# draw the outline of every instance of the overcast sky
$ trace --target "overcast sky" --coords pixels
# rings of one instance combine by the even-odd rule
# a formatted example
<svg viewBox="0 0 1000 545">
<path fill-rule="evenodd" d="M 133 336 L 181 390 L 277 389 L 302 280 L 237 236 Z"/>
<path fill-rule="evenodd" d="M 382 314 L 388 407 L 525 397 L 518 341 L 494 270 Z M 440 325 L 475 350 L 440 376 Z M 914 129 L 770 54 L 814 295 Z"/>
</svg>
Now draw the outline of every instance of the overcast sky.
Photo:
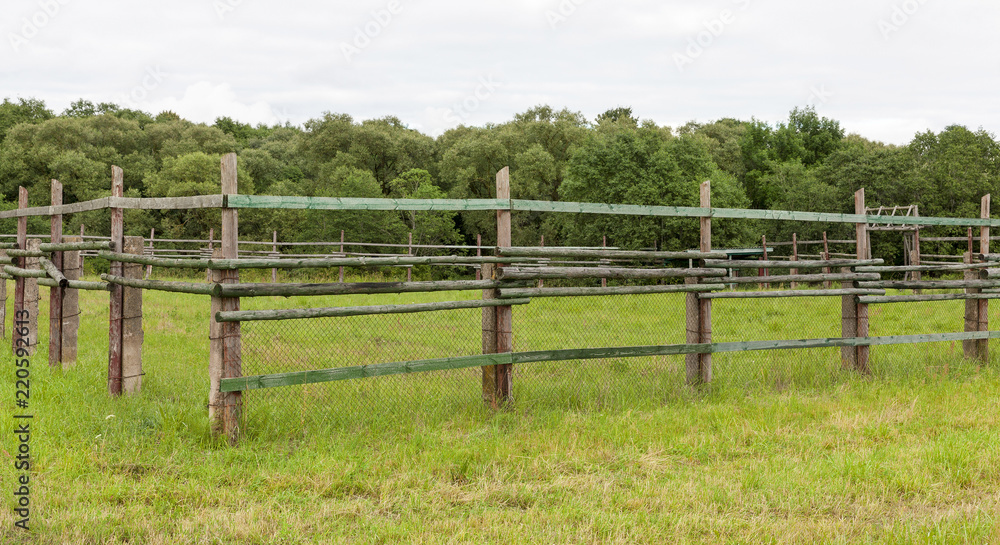
<svg viewBox="0 0 1000 545">
<path fill-rule="evenodd" d="M 0 96 L 41 98 L 58 114 L 77 98 L 113 102 L 154 113 L 169 109 L 190 120 L 211 123 L 220 115 L 251 123 L 302 122 L 328 111 L 349 114 L 357 120 L 394 115 L 411 127 L 435 136 L 454 126 L 503 122 L 537 104 L 580 111 L 589 119 L 610 108 L 630 105 L 638 117 L 675 127 L 692 120 L 705 122 L 725 117 L 781 122 L 793 107 L 814 105 L 820 114 L 840 121 L 845 130 L 888 143 L 905 144 L 918 132 L 959 124 L 1000 134 L 1000 2 L 993 0 L 725 0 L 656 2 L 647 0 L 483 0 L 463 3 L 438 0 L 351 1 L 179 0 L 149 3 L 120 0 L 4 0 L 1 9 Z"/>
</svg>

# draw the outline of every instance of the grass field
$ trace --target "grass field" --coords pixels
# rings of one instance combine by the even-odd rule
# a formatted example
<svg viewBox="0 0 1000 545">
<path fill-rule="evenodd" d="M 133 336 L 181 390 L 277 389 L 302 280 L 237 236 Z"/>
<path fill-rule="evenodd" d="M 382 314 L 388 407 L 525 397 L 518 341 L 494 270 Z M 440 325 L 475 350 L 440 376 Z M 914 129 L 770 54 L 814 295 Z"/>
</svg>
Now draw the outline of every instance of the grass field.
<svg viewBox="0 0 1000 545">
<path fill-rule="evenodd" d="M 903 543 L 984 543 L 1000 541 L 1000 441 L 996 360 L 984 368 L 962 359 L 961 348 L 946 343 L 872 349 L 873 377 L 841 372 L 837 349 L 716 355 L 716 381 L 711 388 L 692 390 L 684 386 L 682 357 L 538 365 L 516 370 L 514 410 L 493 414 L 478 403 L 478 370 L 277 389 L 247 394 L 244 442 L 234 449 L 211 439 L 207 421 L 208 302 L 204 297 L 146 293 L 143 393 L 115 401 L 106 396 L 107 295 L 84 293 L 79 365 L 67 372 L 48 370 L 43 318 L 41 350 L 32 359 L 33 456 L 31 534 L 14 530 L 13 435 L 1 438 L 0 543 Z M 479 319 L 476 310 L 427 315 L 246 325 L 244 348 L 246 374 L 475 353 L 479 347 Z M 683 313 L 674 297 L 542 301 L 515 310 L 515 345 L 522 350 L 627 344 L 666 344 L 683 340 Z M 714 336 L 719 341 L 832 336 L 839 330 L 839 300 L 716 303 Z M 872 335 L 961 331 L 961 302 L 873 307 Z M 13 430 L 13 361 L 8 362 L 0 391 L 0 429 Z M 379 297 L 379 303 L 446 300 L 458 295 Z M 303 306 L 301 300 L 245 301 L 244 308 Z M 360 304 L 358 297 L 335 304 Z"/>
</svg>

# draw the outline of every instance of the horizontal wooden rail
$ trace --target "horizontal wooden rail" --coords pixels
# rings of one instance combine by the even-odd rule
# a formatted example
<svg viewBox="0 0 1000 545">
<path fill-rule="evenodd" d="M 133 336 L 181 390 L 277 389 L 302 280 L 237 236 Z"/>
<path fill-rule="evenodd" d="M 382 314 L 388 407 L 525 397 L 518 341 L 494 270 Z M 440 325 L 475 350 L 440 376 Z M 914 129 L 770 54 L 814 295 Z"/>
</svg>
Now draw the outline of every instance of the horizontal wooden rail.
<svg viewBox="0 0 1000 545">
<path fill-rule="evenodd" d="M 714 269 L 692 268 L 667 268 L 651 269 L 600 267 L 544 267 L 528 268 L 506 267 L 498 271 L 497 278 L 501 280 L 561 279 L 568 278 L 578 279 L 587 278 L 645 279 L 666 278 L 714 277 L 725 276 L 725 271 Z"/>
<path fill-rule="evenodd" d="M 38 248 L 43 252 L 70 251 L 95 250 L 106 250 L 111 248 L 110 241 L 106 242 L 97 241 L 93 242 L 84 242 L 54 243 L 41 243 Z"/>
<path fill-rule="evenodd" d="M 279 268 L 323 268 L 345 266 L 388 266 L 438 264 L 463 265 L 490 263 L 510 263 L 514 261 L 537 261 L 537 258 L 510 258 L 463 256 L 424 256 L 422 257 L 372 257 L 299 259 L 212 259 L 208 260 L 208 268 L 225 270 L 234 269 Z"/>
<path fill-rule="evenodd" d="M 881 259 L 862 260 L 852 259 L 836 259 L 832 260 L 781 261 L 768 260 L 764 261 L 752 260 L 705 260 L 704 266 L 710 268 L 725 268 L 756 269 L 760 268 L 797 269 L 836 267 L 851 267 L 858 266 L 881 265 L 885 262 Z"/>
<path fill-rule="evenodd" d="M 846 289 L 793 290 L 771 291 L 748 291 L 716 292 L 699 294 L 698 297 L 702 299 L 744 299 L 777 298 L 816 297 L 854 295 L 885 295 L 884 289 L 858 289 L 848 288 Z"/>
<path fill-rule="evenodd" d="M 728 284 L 746 284 L 769 283 L 794 282 L 813 282 L 836 281 L 880 280 L 881 276 L 876 273 L 831 273 L 829 274 L 778 275 L 763 277 L 752 276 L 740 277 L 726 277 L 720 280 Z"/>
<path fill-rule="evenodd" d="M 190 259 L 186 258 L 176 259 L 163 258 L 133 254 L 129 254 L 106 251 L 99 251 L 97 256 L 106 260 L 113 261 L 151 265 L 170 268 L 185 268 L 204 269 L 208 268 L 210 260 L 206 259 Z"/>
<path fill-rule="evenodd" d="M 303 319 L 331 317 L 340 317 L 410 313 L 491 307 L 521 305 L 530 303 L 530 299 L 497 299 L 493 300 L 477 300 L 395 305 L 374 305 L 370 306 L 298 309 L 242 311 L 224 311 L 216 313 L 216 322 L 232 322 Z"/>
<path fill-rule="evenodd" d="M 403 211 L 461 211 L 484 210 L 510 210 L 510 201 L 502 199 L 400 199 L 378 198 L 352 198 L 284 196 L 238 195 L 227 195 L 226 207 L 235 208 L 305 209 L 314 210 L 380 210 Z"/>
<path fill-rule="evenodd" d="M 828 348 L 863 346 L 877 346 L 989 339 L 1000 339 L 1000 332 L 983 332 L 952 333 L 897 336 L 804 339 L 800 340 L 754 341 L 701 344 L 575 349 L 476 355 L 472 356 L 387 363 L 224 379 L 220 383 L 220 392 L 230 392 L 402 374 L 496 365 L 618 358 L 680 355 L 696 353 L 717 353 L 770 350 Z"/>
<path fill-rule="evenodd" d="M 45 252 L 33 250 L 7 249 L 6 252 L 8 256 L 13 257 L 19 257 L 36 258 L 43 257 L 49 254 Z"/>
<path fill-rule="evenodd" d="M 106 274 L 103 274 L 99 277 L 106 282 L 129 287 L 161 291 L 202 295 L 219 296 L 219 284 L 211 283 L 196 283 L 138 279 Z"/>
<path fill-rule="evenodd" d="M 220 284 L 219 297 L 249 297 L 311 295 L 339 295 L 405 293 L 495 289 L 506 284 L 490 280 L 473 281 L 398 282 L 380 283 L 302 283 L 298 284 L 288 283 L 264 283 Z"/>
<path fill-rule="evenodd" d="M 47 278 L 48 274 L 46 271 L 38 269 L 26 269 L 17 267 L 10 265 L 3 265 L 3 270 L 9 275 L 14 277 L 29 278 Z"/>
<path fill-rule="evenodd" d="M 645 294 L 682 293 L 714 291 L 725 289 L 725 284 L 676 284 L 678 285 L 654 286 L 628 286 L 594 287 L 537 288 L 501 288 L 499 298 L 516 298 L 592 296 L 599 296 Z"/>
<path fill-rule="evenodd" d="M 44 258 L 40 258 L 39 263 L 46 272 L 49 277 L 57 283 L 59 288 L 66 288 L 68 285 L 68 280 L 58 268 L 48 259 Z"/>
<path fill-rule="evenodd" d="M 873 282 L 859 282 L 857 287 L 866 288 L 897 289 L 953 289 L 976 288 L 991 288 L 1000 287 L 1000 280 L 964 280 L 918 281 L 898 281 L 882 280 Z"/>
<path fill-rule="evenodd" d="M 875 273 L 890 272 L 924 272 L 947 271 L 956 271 L 982 269 L 995 265 L 987 263 L 973 263 L 971 264 L 959 264 L 937 265 L 930 264 L 899 266 L 869 266 L 857 267 L 855 270 L 860 273 L 864 273 L 871 272 Z"/>
<path fill-rule="evenodd" d="M 614 259 L 657 260 L 670 259 L 689 260 L 712 259 L 726 259 L 728 255 L 724 252 L 711 252 L 707 253 L 697 252 L 631 251 L 551 247 L 504 247 L 495 249 L 497 254 L 501 256 L 532 257 L 580 257 Z"/>
<path fill-rule="evenodd" d="M 863 296 L 858 298 L 858 303 L 869 304 L 896 303 L 938 301 L 996 299 L 1000 298 L 1000 293 L 951 293 L 949 294 L 925 294 L 903 295 L 879 296 Z"/>
<path fill-rule="evenodd" d="M 65 287 L 71 289 L 75 289 L 91 291 L 108 291 L 110 288 L 109 284 L 102 282 L 97 282 L 73 280 L 68 280 Z M 39 278 L 37 281 L 39 285 L 50 287 L 60 287 L 59 282 L 50 278 Z"/>
</svg>

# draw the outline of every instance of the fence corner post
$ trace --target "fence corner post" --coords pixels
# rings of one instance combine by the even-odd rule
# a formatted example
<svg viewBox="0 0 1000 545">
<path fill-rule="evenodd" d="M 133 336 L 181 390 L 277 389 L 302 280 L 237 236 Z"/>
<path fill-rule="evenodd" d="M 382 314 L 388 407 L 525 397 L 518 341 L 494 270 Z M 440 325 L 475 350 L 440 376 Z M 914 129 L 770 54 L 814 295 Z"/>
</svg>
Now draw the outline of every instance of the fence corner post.
<svg viewBox="0 0 1000 545">
<path fill-rule="evenodd" d="M 978 331 L 983 332 L 989 332 L 989 299 L 981 299 L 977 301 L 978 303 Z M 980 253 L 984 255 L 990 253 L 990 228 L 987 224 L 981 227 L 980 240 Z M 988 363 L 989 357 L 989 339 L 980 339 L 979 344 L 977 357 L 984 364 Z M 981 219 L 990 219 L 991 207 L 991 194 L 986 194 L 981 201 Z"/>
<path fill-rule="evenodd" d="M 844 303 L 845 310 L 848 306 L 853 307 L 854 337 L 869 337 L 869 313 L 867 304 L 858 303 L 855 295 L 845 296 Z M 858 261 L 871 258 L 870 244 L 868 236 L 867 221 L 863 221 L 856 224 L 856 254 Z M 848 347 L 853 354 L 853 368 L 857 371 L 865 374 L 869 373 L 869 361 L 870 349 L 868 345 L 859 345 L 855 347 Z M 865 199 L 865 191 L 863 187 L 855 193 L 855 214 L 863 216 L 867 214 Z M 841 321 L 845 321 L 850 317 L 845 315 Z M 853 287 L 857 287 L 857 283 L 852 283 Z M 848 332 L 844 330 L 845 338 Z M 850 305 L 846 302 L 850 298 Z"/>
<path fill-rule="evenodd" d="M 110 286 L 109 325 L 108 391 L 111 396 L 120 396 L 122 392 L 122 379 L 123 375 L 122 360 L 122 302 L 123 286 L 113 283 Z M 111 207 L 111 251 L 120 254 L 123 250 L 123 209 Z M 112 197 L 123 197 L 123 170 L 116 166 L 112 166 Z M 110 261 L 110 276 L 122 276 L 123 264 L 119 261 Z"/>
<path fill-rule="evenodd" d="M 513 352 L 512 324 L 512 306 L 497 306 L 496 311 L 496 353 L 508 353 Z M 512 403 L 512 364 L 501 364 L 496 366 L 495 397 L 497 405 L 501 407 Z M 511 247 L 511 211 L 508 207 L 496 211 L 497 219 L 497 248 Z M 510 186 L 509 167 L 505 167 L 496 174 L 496 181 L 497 199 L 510 201 Z M 495 265 L 498 269 L 503 267 L 503 263 Z"/>
<path fill-rule="evenodd" d="M 49 289 L 50 300 L 49 307 L 49 366 L 55 368 L 61 368 L 62 357 L 63 325 L 63 312 L 64 290 L 57 285 Z M 50 242 L 55 244 L 62 243 L 63 219 L 61 214 L 53 214 L 50 218 Z M 60 206 L 63 202 L 63 185 L 57 180 L 51 179 L 51 206 Z M 58 251 L 51 254 L 52 264 L 62 272 L 64 266 L 64 252 Z"/>
<path fill-rule="evenodd" d="M 217 311 L 237 311 L 240 307 L 240 299 L 236 297 L 213 297 L 211 302 L 210 331 L 210 379 L 209 414 L 214 434 L 226 436 L 232 445 L 238 444 L 240 436 L 240 425 L 242 418 L 242 391 L 220 393 L 220 381 L 224 378 L 237 378 L 242 376 L 241 337 L 241 322 L 217 322 L 215 316 Z M 238 259 L 238 214 L 235 208 L 223 208 L 221 212 L 221 246 L 220 252 L 222 259 Z M 221 191 L 223 195 L 237 194 L 237 157 L 234 152 L 221 157 Z M 212 280 L 219 283 L 239 283 L 238 269 L 227 270 L 209 270 Z"/>
</svg>

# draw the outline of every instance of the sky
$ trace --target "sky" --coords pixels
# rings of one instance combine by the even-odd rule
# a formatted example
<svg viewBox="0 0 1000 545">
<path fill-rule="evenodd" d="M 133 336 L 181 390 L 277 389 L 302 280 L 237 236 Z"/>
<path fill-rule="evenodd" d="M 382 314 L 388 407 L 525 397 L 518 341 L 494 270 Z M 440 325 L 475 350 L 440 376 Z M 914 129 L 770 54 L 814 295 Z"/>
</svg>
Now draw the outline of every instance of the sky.
<svg viewBox="0 0 1000 545">
<path fill-rule="evenodd" d="M 0 98 L 38 98 L 58 114 L 77 99 L 115 103 L 155 114 L 168 109 L 191 121 L 210 123 L 222 115 L 252 124 L 303 123 L 326 112 L 345 113 L 359 120 L 395 115 L 406 125 L 435 137 L 454 126 L 504 122 L 540 103 L 581 112 L 590 120 L 610 108 L 630 106 L 635 116 L 673 127 L 728 117 L 779 123 L 796 107 L 813 106 L 820 115 L 837 120 L 846 131 L 891 144 L 907 144 L 916 133 L 956 124 L 1000 134 L 1000 108 L 996 107 L 1000 78 L 1000 3 L 995 0 L 725 0 L 656 2 L 645 0 L 483 0 L 468 2 L 433 0 L 281 0 L 173 0 L 167 3 L 112 0 L 5 0 L 0 7 Z"/>
</svg>

